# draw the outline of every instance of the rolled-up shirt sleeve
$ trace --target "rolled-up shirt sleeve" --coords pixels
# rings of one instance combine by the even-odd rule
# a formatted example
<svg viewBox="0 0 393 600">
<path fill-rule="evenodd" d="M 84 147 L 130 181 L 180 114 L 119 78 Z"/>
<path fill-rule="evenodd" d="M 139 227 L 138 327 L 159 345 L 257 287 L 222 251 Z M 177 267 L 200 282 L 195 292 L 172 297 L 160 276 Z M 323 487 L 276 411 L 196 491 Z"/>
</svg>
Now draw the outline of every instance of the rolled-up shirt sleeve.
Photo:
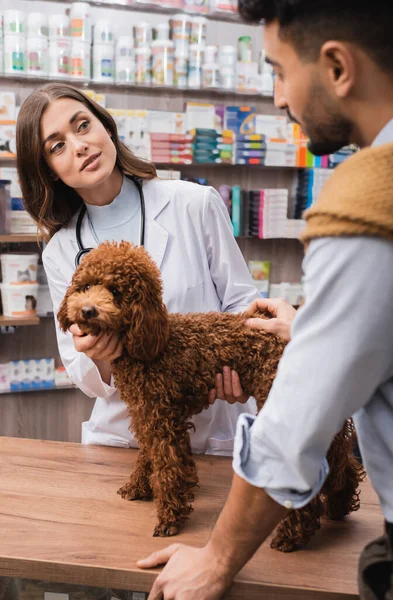
<svg viewBox="0 0 393 600">
<path fill-rule="evenodd" d="M 288 508 L 299 508 L 307 504 L 321 489 L 329 471 L 326 456 L 331 441 L 347 419 L 368 403 L 377 388 L 393 376 L 393 279 L 390 275 L 393 262 L 393 243 L 377 238 L 348 237 L 319 239 L 311 242 L 304 260 L 304 283 L 306 303 L 298 312 L 292 326 L 292 339 L 286 348 L 267 402 L 257 417 L 241 415 L 237 424 L 233 464 L 236 473 L 251 484 L 263 488 L 277 502 Z"/>
</svg>

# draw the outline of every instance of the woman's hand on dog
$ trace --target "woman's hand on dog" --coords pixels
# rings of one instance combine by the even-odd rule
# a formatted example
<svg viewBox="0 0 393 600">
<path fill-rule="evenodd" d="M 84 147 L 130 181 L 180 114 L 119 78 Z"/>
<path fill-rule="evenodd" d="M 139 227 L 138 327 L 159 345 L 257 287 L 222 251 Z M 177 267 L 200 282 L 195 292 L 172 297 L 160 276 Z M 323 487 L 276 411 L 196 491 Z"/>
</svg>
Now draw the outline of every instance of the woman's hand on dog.
<svg viewBox="0 0 393 600">
<path fill-rule="evenodd" d="M 86 354 L 90 359 L 109 363 L 121 356 L 123 349 L 123 343 L 120 334 L 116 333 L 108 334 L 102 333 L 97 336 L 89 334 L 85 336 L 78 326 L 75 324 L 70 327 L 70 331 L 73 337 L 74 346 L 77 351 Z"/>
<path fill-rule="evenodd" d="M 232 370 L 227 366 L 223 368 L 223 373 L 216 373 L 216 387 L 209 391 L 208 401 L 212 406 L 217 398 L 227 401 L 230 405 L 239 402 L 243 404 L 247 402 L 249 396 L 244 393 L 241 385 L 239 376 L 237 372 Z"/>
<path fill-rule="evenodd" d="M 291 324 L 297 313 L 296 309 L 282 298 L 268 299 L 261 298 L 254 301 L 249 307 L 246 312 L 250 317 L 258 310 L 266 311 L 272 315 L 272 319 L 250 318 L 246 320 L 246 325 L 251 328 L 266 331 L 280 336 L 283 340 L 288 341 L 291 339 Z"/>
</svg>

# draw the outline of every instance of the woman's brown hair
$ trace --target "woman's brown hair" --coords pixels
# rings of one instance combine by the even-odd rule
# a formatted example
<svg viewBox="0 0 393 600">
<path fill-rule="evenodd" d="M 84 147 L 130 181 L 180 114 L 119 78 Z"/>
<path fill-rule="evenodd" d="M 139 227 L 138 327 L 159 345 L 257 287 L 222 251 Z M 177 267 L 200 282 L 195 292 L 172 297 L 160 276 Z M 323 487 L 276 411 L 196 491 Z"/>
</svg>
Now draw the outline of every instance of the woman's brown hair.
<svg viewBox="0 0 393 600">
<path fill-rule="evenodd" d="M 152 179 L 156 177 L 156 170 L 154 165 L 147 161 L 137 158 L 119 138 L 115 121 L 107 111 L 76 88 L 65 84 L 57 83 L 52 83 L 43 86 L 32 92 L 24 102 L 19 112 L 16 131 L 17 167 L 19 179 L 26 211 L 30 214 L 37 224 L 39 234 L 47 241 L 63 226 L 67 223 L 83 202 L 81 198 L 76 191 L 59 180 L 55 180 L 44 158 L 40 130 L 41 119 L 44 112 L 50 103 L 60 98 L 70 98 L 78 101 L 85 105 L 89 111 L 95 115 L 110 133 L 117 152 L 116 165 L 122 173 L 144 179 Z"/>
</svg>

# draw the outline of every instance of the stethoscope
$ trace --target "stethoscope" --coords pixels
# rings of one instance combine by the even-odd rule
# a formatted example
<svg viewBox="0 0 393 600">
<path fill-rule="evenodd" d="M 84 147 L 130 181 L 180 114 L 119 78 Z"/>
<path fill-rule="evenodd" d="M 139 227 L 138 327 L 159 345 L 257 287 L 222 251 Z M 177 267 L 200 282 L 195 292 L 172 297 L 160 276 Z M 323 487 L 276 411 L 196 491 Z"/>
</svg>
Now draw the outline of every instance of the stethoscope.
<svg viewBox="0 0 393 600">
<path fill-rule="evenodd" d="M 78 252 L 75 258 L 75 267 L 78 267 L 83 256 L 90 252 L 94 248 L 84 248 L 82 243 L 81 236 L 82 221 L 86 212 L 86 206 L 84 202 L 78 216 L 76 227 L 76 238 L 78 246 Z M 141 211 L 140 234 L 140 246 L 144 246 L 145 228 L 145 203 L 142 185 L 141 180 L 134 176 L 128 176 L 134 183 L 137 188 L 139 195 Z"/>
</svg>

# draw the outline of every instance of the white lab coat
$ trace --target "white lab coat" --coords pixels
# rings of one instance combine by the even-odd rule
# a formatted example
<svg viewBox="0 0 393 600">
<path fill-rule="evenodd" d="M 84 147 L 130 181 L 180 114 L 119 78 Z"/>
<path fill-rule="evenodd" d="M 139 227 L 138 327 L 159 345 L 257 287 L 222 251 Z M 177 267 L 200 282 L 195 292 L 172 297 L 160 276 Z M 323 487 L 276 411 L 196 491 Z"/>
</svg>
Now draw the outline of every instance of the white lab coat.
<svg viewBox="0 0 393 600">
<path fill-rule="evenodd" d="M 220 196 L 214 189 L 186 182 L 154 179 L 143 184 L 146 208 L 145 247 L 160 268 L 163 280 L 164 300 L 169 312 L 201 312 L 214 311 L 237 312 L 246 308 L 258 295 L 234 237 L 228 212 Z M 88 396 L 97 398 L 90 419 L 82 425 L 82 443 L 113 446 L 136 447 L 137 443 L 129 429 L 128 412 L 115 387 L 104 383 L 94 362 L 85 355 L 75 350 L 71 334 L 62 332 L 57 328 L 57 337 L 61 358 L 73 382 Z M 231 455 L 237 418 L 243 412 L 256 413 L 255 399 L 249 399 L 246 405 L 231 405 L 218 399 L 214 405 L 193 418 L 196 430 L 190 434 L 193 452 Z M 78 250 L 75 233 L 76 215 L 69 224 L 55 234 L 43 251 L 43 261 L 48 280 L 55 316 L 75 269 L 74 260 Z M 87 218 L 83 219 L 81 235 L 84 247 L 96 246 Z"/>
</svg>

